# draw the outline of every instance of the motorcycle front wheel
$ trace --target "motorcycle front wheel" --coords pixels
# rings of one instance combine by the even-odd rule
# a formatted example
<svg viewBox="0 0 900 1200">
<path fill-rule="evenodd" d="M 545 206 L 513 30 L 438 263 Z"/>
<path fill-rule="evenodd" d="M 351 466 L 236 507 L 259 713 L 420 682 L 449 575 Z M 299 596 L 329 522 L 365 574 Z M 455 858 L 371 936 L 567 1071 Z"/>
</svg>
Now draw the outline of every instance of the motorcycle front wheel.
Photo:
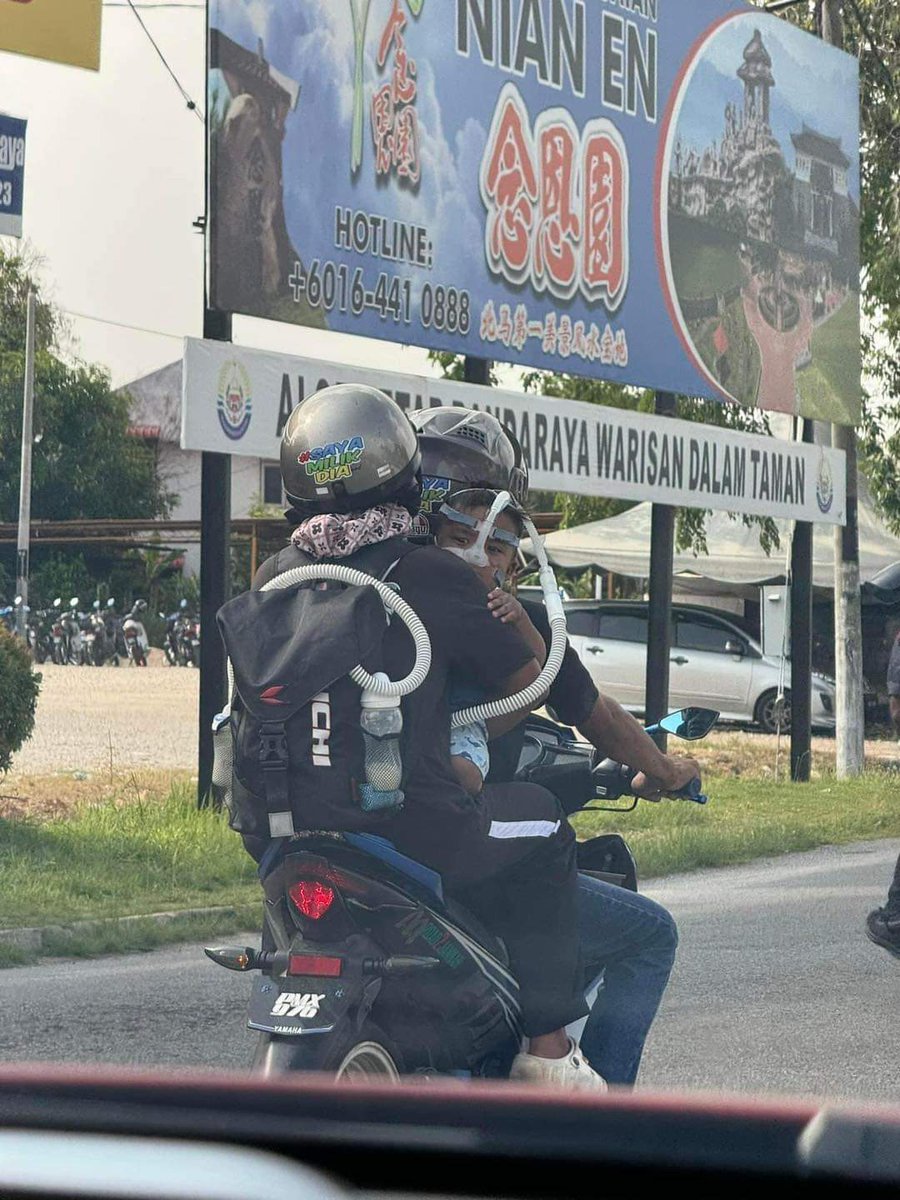
<svg viewBox="0 0 900 1200">
<path fill-rule="evenodd" d="M 301 1071 L 330 1074 L 335 1082 L 367 1082 L 398 1083 L 405 1071 L 404 1060 L 399 1050 L 373 1022 L 366 1022 L 359 1032 L 348 1028 L 345 1035 L 313 1034 L 291 1038 L 261 1033 L 253 1064 L 253 1071 L 268 1077 Z"/>
</svg>

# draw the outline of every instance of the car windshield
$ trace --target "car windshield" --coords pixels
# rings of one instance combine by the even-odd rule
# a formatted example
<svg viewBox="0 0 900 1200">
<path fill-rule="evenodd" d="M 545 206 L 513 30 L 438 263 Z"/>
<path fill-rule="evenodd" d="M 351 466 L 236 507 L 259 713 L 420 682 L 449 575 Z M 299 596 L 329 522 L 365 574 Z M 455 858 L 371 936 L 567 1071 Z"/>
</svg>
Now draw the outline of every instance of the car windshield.
<svg viewBox="0 0 900 1200">
<path fill-rule="evenodd" d="M 234 1072 L 270 1083 L 301 1078 L 517 1091 L 517 1099 L 709 1093 L 897 1103 L 897 1068 L 885 1045 L 900 961 L 900 589 L 891 586 L 900 552 L 897 87 L 900 5 L 864 0 L 618 0 L 0 0 L 0 997 L 5 1013 L 0 1063 Z M 423 421 L 454 407 L 465 419 Z"/>
</svg>

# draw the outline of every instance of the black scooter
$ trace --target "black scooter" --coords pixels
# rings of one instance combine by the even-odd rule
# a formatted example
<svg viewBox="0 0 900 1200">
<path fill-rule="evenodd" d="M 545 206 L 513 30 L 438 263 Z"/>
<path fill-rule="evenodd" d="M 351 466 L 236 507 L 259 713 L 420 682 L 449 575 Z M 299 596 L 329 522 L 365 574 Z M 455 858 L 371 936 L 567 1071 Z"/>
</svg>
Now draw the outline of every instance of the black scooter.
<svg viewBox="0 0 900 1200">
<path fill-rule="evenodd" d="M 274 846 L 259 867 L 265 894 L 265 923 L 261 950 L 245 947 L 206 948 L 206 953 L 216 964 L 238 971 L 260 971 L 252 990 L 248 1025 L 260 1034 L 254 1066 L 266 1076 L 300 1070 L 329 1072 L 337 1079 L 397 1080 L 404 1075 L 445 1075 L 504 1078 L 521 1043 L 519 993 L 503 943 L 444 891 L 440 875 L 404 855 L 383 838 L 365 834 L 308 833 Z M 630 793 L 634 771 L 599 756 L 570 732 L 537 717 L 529 720 L 517 778 L 549 785 L 569 813 L 609 803 Z M 606 834 L 579 845 L 579 868 L 637 890 L 635 863 L 623 839 Z M 693 739 L 705 736 L 719 715 L 711 710 L 684 709 L 665 718 L 659 726 L 679 737 Z M 694 787 L 682 798 L 705 804 L 706 798 Z"/>
</svg>

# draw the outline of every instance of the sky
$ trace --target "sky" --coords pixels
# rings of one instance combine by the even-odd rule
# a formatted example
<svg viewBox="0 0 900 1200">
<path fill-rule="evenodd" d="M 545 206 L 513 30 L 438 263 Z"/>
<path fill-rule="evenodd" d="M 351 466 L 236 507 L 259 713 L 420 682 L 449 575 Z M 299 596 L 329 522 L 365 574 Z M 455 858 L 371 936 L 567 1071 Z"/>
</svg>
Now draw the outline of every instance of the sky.
<svg viewBox="0 0 900 1200">
<path fill-rule="evenodd" d="M 127 4 L 104 2 L 101 65 L 99 73 L 0 52 L 0 111 L 29 120 L 25 186 L 24 241 L 44 259 L 43 281 L 50 298 L 69 315 L 77 353 L 85 360 L 105 365 L 118 386 L 181 357 L 181 338 L 202 335 L 203 297 L 203 239 L 192 226 L 204 208 L 203 124 L 187 106 Z M 234 339 L 237 343 L 351 364 L 419 374 L 435 374 L 424 351 L 348 336 L 234 317 Z M 193 0 L 145 0 L 140 14 L 187 93 L 204 106 L 204 10 Z M 109 321 L 159 332 L 154 334 L 121 329 Z M 8 249 L 13 239 L 0 239 Z"/>
</svg>

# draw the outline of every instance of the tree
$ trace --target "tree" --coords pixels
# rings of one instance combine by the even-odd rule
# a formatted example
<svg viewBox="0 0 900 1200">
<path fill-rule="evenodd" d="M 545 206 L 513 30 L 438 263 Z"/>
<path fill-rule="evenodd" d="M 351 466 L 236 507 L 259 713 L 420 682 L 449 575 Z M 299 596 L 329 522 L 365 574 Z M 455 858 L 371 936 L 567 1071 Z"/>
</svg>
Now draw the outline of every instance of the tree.
<svg viewBox="0 0 900 1200">
<path fill-rule="evenodd" d="M 108 374 L 98 366 L 64 360 L 60 351 L 61 319 L 55 309 L 41 298 L 37 304 L 32 515 L 34 520 L 60 520 L 76 518 L 154 518 L 165 514 L 171 499 L 157 476 L 154 454 L 129 432 L 128 400 L 112 391 Z M 29 289 L 40 290 L 25 258 L 0 252 L 0 521 L 15 522 L 18 514 L 26 300 Z"/>
</svg>

